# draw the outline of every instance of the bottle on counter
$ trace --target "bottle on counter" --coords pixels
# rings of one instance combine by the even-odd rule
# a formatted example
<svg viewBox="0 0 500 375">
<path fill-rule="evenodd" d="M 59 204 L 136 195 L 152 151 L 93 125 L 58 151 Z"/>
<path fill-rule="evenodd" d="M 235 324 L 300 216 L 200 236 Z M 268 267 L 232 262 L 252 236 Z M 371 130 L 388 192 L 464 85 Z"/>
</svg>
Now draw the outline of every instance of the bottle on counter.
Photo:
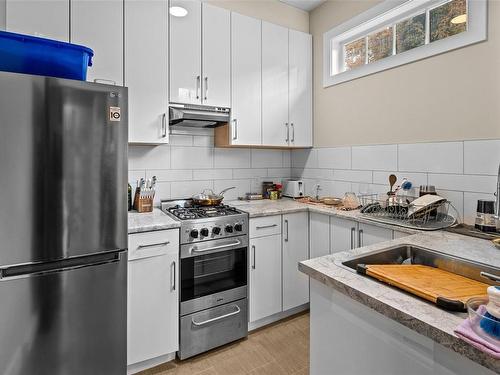
<svg viewBox="0 0 500 375">
<path fill-rule="evenodd" d="M 128 187 L 128 211 L 131 211 L 133 206 L 132 201 L 132 188 L 129 182 Z"/>
</svg>

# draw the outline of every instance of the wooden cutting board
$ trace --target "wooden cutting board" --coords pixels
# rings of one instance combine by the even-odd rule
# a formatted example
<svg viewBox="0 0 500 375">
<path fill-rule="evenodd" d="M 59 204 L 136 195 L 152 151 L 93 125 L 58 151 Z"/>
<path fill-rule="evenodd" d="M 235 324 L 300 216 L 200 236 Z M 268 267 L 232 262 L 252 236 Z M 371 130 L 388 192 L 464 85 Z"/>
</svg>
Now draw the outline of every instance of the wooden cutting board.
<svg viewBox="0 0 500 375">
<path fill-rule="evenodd" d="M 429 266 L 419 265 L 394 265 L 358 265 L 358 271 L 371 277 L 409 292 L 434 303 L 446 309 L 456 311 L 466 311 L 466 301 L 473 296 L 486 295 L 487 293 L 488 284 L 476 281 L 453 273 Z"/>
</svg>

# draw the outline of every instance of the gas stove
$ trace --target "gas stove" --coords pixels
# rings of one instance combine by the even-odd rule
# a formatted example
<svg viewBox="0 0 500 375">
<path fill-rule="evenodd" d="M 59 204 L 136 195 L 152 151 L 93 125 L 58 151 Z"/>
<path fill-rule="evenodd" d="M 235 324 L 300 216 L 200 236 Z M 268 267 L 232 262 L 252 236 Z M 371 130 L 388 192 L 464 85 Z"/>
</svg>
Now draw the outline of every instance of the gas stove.
<svg viewBox="0 0 500 375">
<path fill-rule="evenodd" d="M 248 235 L 248 214 L 228 205 L 206 206 L 195 205 L 189 198 L 184 200 L 166 200 L 161 202 L 161 210 L 173 218 L 181 222 L 181 231 L 180 236 L 181 244 L 212 240 L 243 235 Z"/>
</svg>

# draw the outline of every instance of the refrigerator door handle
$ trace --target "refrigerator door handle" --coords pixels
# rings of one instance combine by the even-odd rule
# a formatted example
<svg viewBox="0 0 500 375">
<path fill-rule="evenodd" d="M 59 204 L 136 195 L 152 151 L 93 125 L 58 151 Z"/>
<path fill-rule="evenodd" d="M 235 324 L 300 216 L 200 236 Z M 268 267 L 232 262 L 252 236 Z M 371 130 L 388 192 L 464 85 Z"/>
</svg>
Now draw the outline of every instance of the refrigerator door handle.
<svg viewBox="0 0 500 375">
<path fill-rule="evenodd" d="M 0 269 L 0 282 L 15 279 L 31 277 L 55 273 L 87 267 L 112 263 L 120 261 L 125 250 L 116 251 L 77 257 L 59 260 L 57 261 L 41 262 L 29 264 L 16 265 L 3 268 Z"/>
</svg>

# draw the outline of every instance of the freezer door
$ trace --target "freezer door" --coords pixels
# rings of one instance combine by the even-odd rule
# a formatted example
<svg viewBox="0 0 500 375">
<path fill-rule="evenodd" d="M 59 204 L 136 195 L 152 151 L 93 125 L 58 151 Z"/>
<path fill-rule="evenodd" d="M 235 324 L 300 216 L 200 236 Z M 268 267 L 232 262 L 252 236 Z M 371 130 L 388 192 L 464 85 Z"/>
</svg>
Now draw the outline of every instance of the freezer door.
<svg viewBox="0 0 500 375">
<path fill-rule="evenodd" d="M 58 259 L 104 251 L 127 248 L 127 232 L 127 92 L 126 88 L 76 81 L 8 73 L 0 73 L 0 172 L 2 176 L 0 180 L 0 265 L 5 265 Z"/>
<path fill-rule="evenodd" d="M 48 375 L 87 375 L 91 374 L 122 375 L 126 373 L 126 310 L 127 261 L 126 252 L 97 255 L 80 259 L 65 260 L 61 263 L 42 265 L 13 267 L 0 272 L 0 373 L 6 375 L 23 375 L 27 374 Z"/>
</svg>

